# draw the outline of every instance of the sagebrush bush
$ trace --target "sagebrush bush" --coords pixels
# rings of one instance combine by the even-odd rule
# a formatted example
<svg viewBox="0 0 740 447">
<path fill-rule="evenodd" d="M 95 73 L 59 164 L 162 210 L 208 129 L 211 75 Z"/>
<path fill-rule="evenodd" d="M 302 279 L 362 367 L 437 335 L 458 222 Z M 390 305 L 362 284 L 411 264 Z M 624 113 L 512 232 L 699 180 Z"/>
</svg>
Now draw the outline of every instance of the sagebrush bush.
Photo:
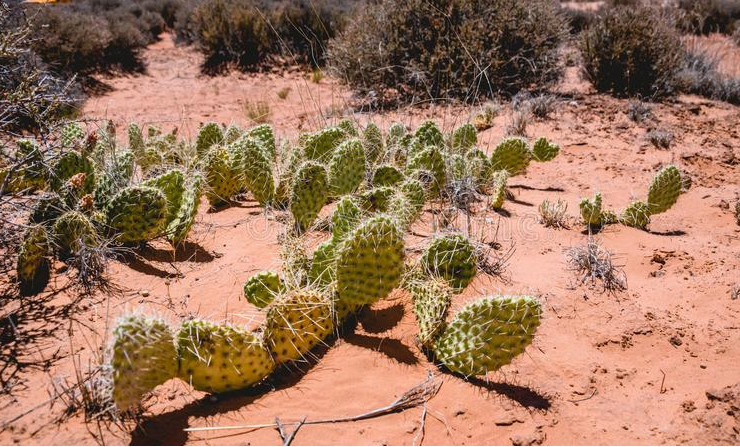
<svg viewBox="0 0 740 447">
<path fill-rule="evenodd" d="M 330 42 L 328 60 L 331 71 L 361 94 L 376 97 L 382 102 L 394 101 L 411 102 L 418 100 L 456 98 L 468 100 L 494 96 L 499 93 L 513 94 L 523 89 L 543 88 L 560 78 L 561 70 L 557 49 L 570 29 L 558 4 L 547 0 L 522 2 L 514 0 L 404 0 L 400 1 L 380 0 L 357 14 L 340 35 Z"/>
<path fill-rule="evenodd" d="M 242 70 L 253 70 L 263 63 L 283 57 L 290 62 L 317 65 L 323 62 L 326 42 L 342 27 L 347 10 L 355 1 L 341 3 L 337 0 L 279 2 L 260 0 L 205 0 L 196 7 L 186 22 L 177 24 L 180 40 L 194 42 L 207 58 L 203 66 L 207 71 L 220 70 L 231 64 Z"/>
<path fill-rule="evenodd" d="M 96 72 L 116 69 L 129 71 L 142 69 L 143 65 L 139 58 L 140 52 L 148 45 L 156 41 L 162 32 L 175 24 L 178 11 L 197 0 L 77 0 L 69 3 L 47 4 L 27 4 L 28 13 L 33 17 L 35 41 L 34 49 L 45 62 L 62 72 L 87 75 Z"/>
<path fill-rule="evenodd" d="M 660 10 L 648 7 L 616 7 L 605 10 L 584 34 L 581 43 L 585 74 L 598 91 L 611 93 L 617 96 L 637 96 L 657 98 L 675 94 L 678 88 L 677 75 L 682 66 L 683 48 L 678 34 L 668 14 Z"/>
<path fill-rule="evenodd" d="M 678 74 L 678 81 L 682 91 L 703 96 L 708 98 L 726 101 L 733 104 L 740 104 L 740 79 L 725 75 L 718 70 L 720 58 L 717 54 L 698 46 L 689 46 L 685 52 L 682 68 Z"/>
<path fill-rule="evenodd" d="M 736 0 L 678 0 L 676 4 L 677 14 L 677 23 L 680 28 L 685 31 L 697 34 L 708 34 L 713 32 L 717 32 L 727 34 L 732 34 L 739 26 L 738 21 L 740 21 L 740 1 Z"/>
</svg>

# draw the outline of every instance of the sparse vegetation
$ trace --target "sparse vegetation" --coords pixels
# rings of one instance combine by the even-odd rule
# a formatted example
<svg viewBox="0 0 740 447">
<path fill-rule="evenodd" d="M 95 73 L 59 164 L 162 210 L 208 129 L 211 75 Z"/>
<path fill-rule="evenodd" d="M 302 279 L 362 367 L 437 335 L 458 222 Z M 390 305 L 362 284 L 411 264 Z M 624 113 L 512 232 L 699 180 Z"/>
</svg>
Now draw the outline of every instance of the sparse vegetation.
<svg viewBox="0 0 740 447">
<path fill-rule="evenodd" d="M 657 148 L 662 149 L 669 149 L 674 138 L 674 134 L 669 131 L 661 129 L 655 129 L 649 131 L 647 135 L 648 140 Z"/>
<path fill-rule="evenodd" d="M 639 101 L 630 101 L 628 105 L 627 114 L 630 119 L 631 120 L 637 123 L 642 123 L 648 120 L 653 118 L 652 110 L 650 106 L 646 103 L 638 100 Z"/>
<path fill-rule="evenodd" d="M 277 96 L 281 99 L 283 100 L 287 98 L 291 90 L 291 88 L 289 87 L 283 87 L 285 88 L 281 88 L 277 93 Z"/>
<path fill-rule="evenodd" d="M 435 4 L 420 0 L 405 0 L 400 2 L 384 0 L 358 13 L 343 32 L 331 42 L 329 49 L 329 64 L 336 76 L 364 96 L 372 95 L 372 99 L 380 104 L 388 102 L 412 102 L 421 100 L 455 98 L 472 101 L 481 98 L 489 98 L 499 93 L 512 94 L 526 88 L 545 88 L 561 77 L 561 67 L 557 54 L 559 46 L 568 31 L 568 25 L 558 6 L 551 1 L 537 0 L 524 3 L 512 0 L 476 1 L 448 0 Z"/>
<path fill-rule="evenodd" d="M 545 199 L 539 206 L 540 222 L 546 227 L 559 229 L 562 228 L 568 229 L 569 227 L 567 212 L 567 202 L 559 199 L 555 202 Z"/>
<path fill-rule="evenodd" d="M 679 91 L 677 75 L 682 65 L 683 51 L 679 36 L 667 13 L 655 8 L 647 7 L 614 7 L 606 10 L 584 34 L 581 43 L 585 74 L 599 92 L 606 92 L 619 96 L 641 96 L 645 98 L 658 98 L 673 95 Z"/>
<path fill-rule="evenodd" d="M 257 101 L 245 100 L 244 110 L 245 114 L 253 123 L 259 124 L 266 123 L 270 121 L 272 113 L 271 109 L 268 102 L 263 101 Z"/>
<path fill-rule="evenodd" d="M 626 275 L 621 266 L 614 264 L 611 252 L 601 247 L 599 241 L 590 235 L 585 245 L 568 248 L 566 254 L 568 267 L 578 274 L 577 281 L 579 285 L 589 282 L 600 281 L 605 291 L 610 292 L 620 292 L 627 289 L 627 280 Z"/>
</svg>

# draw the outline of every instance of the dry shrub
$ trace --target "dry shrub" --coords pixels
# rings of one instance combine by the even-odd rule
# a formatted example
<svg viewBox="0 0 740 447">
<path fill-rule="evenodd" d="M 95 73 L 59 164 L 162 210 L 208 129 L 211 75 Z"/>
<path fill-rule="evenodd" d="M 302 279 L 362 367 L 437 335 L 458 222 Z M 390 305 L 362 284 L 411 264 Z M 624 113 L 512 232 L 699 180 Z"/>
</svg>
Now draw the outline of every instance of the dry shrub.
<svg viewBox="0 0 740 447">
<path fill-rule="evenodd" d="M 669 149 L 674 138 L 674 134 L 669 131 L 661 129 L 655 129 L 648 132 L 647 137 L 650 142 L 657 148 L 662 149 Z"/>
<path fill-rule="evenodd" d="M 345 22 L 344 17 L 356 0 L 341 3 L 337 0 L 304 0 L 293 2 L 278 2 L 263 0 L 205 0 L 196 7 L 186 22 L 178 24 L 178 33 L 184 41 L 194 41 L 206 58 L 204 65 L 205 71 L 220 71 L 232 65 L 241 70 L 256 70 L 263 64 L 284 58 L 294 63 L 318 65 L 323 61 L 326 42 L 335 35 Z"/>
<path fill-rule="evenodd" d="M 678 88 L 677 75 L 682 65 L 683 51 L 681 41 L 669 15 L 663 11 L 648 7 L 616 7 L 605 11 L 583 35 L 581 43 L 585 74 L 598 91 L 611 93 L 617 96 L 637 96 L 658 98 L 675 94 Z"/>
<path fill-rule="evenodd" d="M 611 252 L 601 247 L 598 241 L 590 235 L 585 245 L 572 247 L 566 251 L 567 263 L 570 270 L 576 272 L 578 285 L 588 282 L 593 283 L 598 280 L 602 283 L 604 291 L 611 292 L 617 292 L 627 290 L 627 280 L 626 275 L 622 268 L 613 262 Z"/>
<path fill-rule="evenodd" d="M 484 97 L 492 97 L 498 93 L 513 94 L 523 89 L 544 88 L 560 78 L 561 70 L 557 49 L 568 32 L 568 24 L 558 5 L 548 0 L 522 2 L 514 0 L 404 0 L 400 1 L 381 0 L 361 11 L 340 35 L 329 44 L 328 63 L 335 74 L 358 92 L 382 103 L 455 98 L 472 101 Z"/>
<path fill-rule="evenodd" d="M 715 32 L 727 34 L 731 34 L 738 29 L 738 21 L 740 21 L 740 3 L 736 0 L 678 0 L 676 4 L 677 10 L 677 24 L 684 31 L 696 34 L 709 34 Z"/>
<path fill-rule="evenodd" d="M 565 229 L 569 228 L 567 212 L 567 203 L 559 198 L 555 203 L 545 199 L 539 206 L 540 222 L 546 227 L 560 229 Z"/>
<path fill-rule="evenodd" d="M 678 75 L 678 81 L 683 91 L 740 105 L 740 79 L 731 77 L 723 74 L 718 70 L 720 59 L 719 55 L 697 45 L 689 45 L 685 52 L 683 66 Z"/>
</svg>

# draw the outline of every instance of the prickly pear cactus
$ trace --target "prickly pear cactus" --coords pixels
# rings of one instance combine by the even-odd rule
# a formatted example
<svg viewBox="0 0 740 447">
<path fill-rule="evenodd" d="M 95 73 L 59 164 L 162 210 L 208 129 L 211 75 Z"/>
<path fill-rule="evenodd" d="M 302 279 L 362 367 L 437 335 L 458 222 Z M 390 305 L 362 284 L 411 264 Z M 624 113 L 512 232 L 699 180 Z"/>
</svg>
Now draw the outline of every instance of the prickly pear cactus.
<svg viewBox="0 0 740 447">
<path fill-rule="evenodd" d="M 404 266 L 404 246 L 403 235 L 398 226 L 397 222 L 389 216 L 380 215 L 369 219 L 351 233 L 338 249 L 339 253 L 337 261 L 337 291 L 341 301 L 350 304 L 361 305 L 370 304 L 384 297 L 399 284 Z"/>
<path fill-rule="evenodd" d="M 477 142 L 477 130 L 472 124 L 466 123 L 457 128 L 452 134 L 451 143 L 453 153 L 464 154 L 474 147 Z"/>
<path fill-rule="evenodd" d="M 641 229 L 646 229 L 650 222 L 650 208 L 648 204 L 640 201 L 634 201 L 624 209 L 620 216 L 620 222 L 625 225 Z"/>
<path fill-rule="evenodd" d="M 504 139 L 494 150 L 491 159 L 492 168 L 495 170 L 504 170 L 508 171 L 509 175 L 514 176 L 523 172 L 529 164 L 531 159 L 531 154 L 526 141 L 520 138 L 513 137 Z"/>
<path fill-rule="evenodd" d="M 292 189 L 290 203 L 290 210 L 294 218 L 296 226 L 299 231 L 304 231 L 313 223 L 321 209 L 328 200 L 329 190 L 326 169 L 321 165 L 315 162 L 305 162 L 298 170 L 292 185 Z"/>
<path fill-rule="evenodd" d="M 28 287 L 33 285 L 42 267 L 47 260 L 46 258 L 50 253 L 48 237 L 45 227 L 41 225 L 38 225 L 28 228 L 24 235 L 23 241 L 18 253 L 17 266 L 17 276 L 22 288 Z"/>
<path fill-rule="evenodd" d="M 238 126 L 234 124 L 230 124 L 226 129 L 224 133 L 224 139 L 223 137 L 224 144 L 230 144 L 236 142 L 243 134 L 242 130 Z"/>
<path fill-rule="evenodd" d="M 143 397 L 157 386 L 172 378 L 177 377 L 178 367 L 178 356 L 174 341 L 173 333 L 166 323 L 160 319 L 148 318 L 136 315 L 130 315 L 121 318 L 117 323 L 113 333 L 113 354 L 111 363 L 113 374 L 113 399 L 118 408 L 122 411 L 132 410 L 139 405 Z"/>
<path fill-rule="evenodd" d="M 363 134 L 363 145 L 367 162 L 370 166 L 376 163 L 383 154 L 384 150 L 383 137 L 380 128 L 375 124 L 371 122 L 366 127 Z"/>
<path fill-rule="evenodd" d="M 453 154 L 447 158 L 448 170 L 449 176 L 453 182 L 458 182 L 464 179 L 469 176 L 468 166 L 464 157 L 460 154 Z"/>
<path fill-rule="evenodd" d="M 262 124 L 250 129 L 246 134 L 250 137 L 259 142 L 264 150 L 268 160 L 270 163 L 276 159 L 277 153 L 274 132 L 272 126 L 268 124 Z"/>
<path fill-rule="evenodd" d="M 404 174 L 396 167 L 388 164 L 384 164 L 377 167 L 373 173 L 372 182 L 373 187 L 388 186 L 394 186 L 403 181 L 405 178 Z"/>
<path fill-rule="evenodd" d="M 281 294 L 285 290 L 285 286 L 282 280 L 277 273 L 269 271 L 262 271 L 249 278 L 244 286 L 244 294 L 248 302 L 259 308 L 263 308 L 270 304 L 277 295 Z"/>
<path fill-rule="evenodd" d="M 325 162 L 329 160 L 337 146 L 346 138 L 346 133 L 341 129 L 337 127 L 329 127 L 308 136 L 304 144 L 304 152 L 307 159 L 312 160 L 317 160 Z"/>
<path fill-rule="evenodd" d="M 95 177 L 92 163 L 89 159 L 74 151 L 69 151 L 60 156 L 56 161 L 51 169 L 49 182 L 52 190 L 59 191 L 66 182 L 73 176 L 80 173 L 85 173 L 85 183 L 82 189 L 87 193 L 92 192 L 95 184 Z"/>
<path fill-rule="evenodd" d="M 406 127 L 403 123 L 397 122 L 393 122 L 389 127 L 387 137 L 387 146 L 391 147 L 394 146 L 402 145 L 402 141 L 407 135 L 407 131 Z"/>
<path fill-rule="evenodd" d="M 492 174 L 492 192 L 490 200 L 491 207 L 495 209 L 502 209 L 506 196 L 506 188 L 509 175 L 508 171 L 502 170 Z"/>
<path fill-rule="evenodd" d="M 544 137 L 542 137 L 536 140 L 532 148 L 531 155 L 533 160 L 539 162 L 545 162 L 549 161 L 553 159 L 558 155 L 560 148 L 557 144 L 551 143 Z"/>
<path fill-rule="evenodd" d="M 432 198 L 439 196 L 440 190 L 444 187 L 446 178 L 445 165 L 444 160 L 439 149 L 433 146 L 429 146 L 415 154 L 409 161 L 406 168 L 407 174 L 413 173 L 413 171 L 424 170 L 430 172 L 432 176 L 432 181 L 429 187 L 428 196 Z"/>
<path fill-rule="evenodd" d="M 668 165 L 658 172 L 652 181 L 649 188 L 647 202 L 650 215 L 662 213 L 671 208 L 677 201 L 682 189 L 682 177 L 678 168 L 673 165 Z"/>
<path fill-rule="evenodd" d="M 243 137 L 232 145 L 232 153 L 235 159 L 234 163 L 237 164 L 243 173 L 244 184 L 261 206 L 265 206 L 271 203 L 275 194 L 275 187 L 270 156 L 263 148 L 262 145 L 250 137 Z"/>
<path fill-rule="evenodd" d="M 138 160 L 144 157 L 145 148 L 145 144 L 142 131 L 138 124 L 134 123 L 130 123 L 128 127 L 128 134 L 129 148 L 134 155 L 137 160 Z"/>
<path fill-rule="evenodd" d="M 447 281 L 455 290 L 462 290 L 472 281 L 477 272 L 475 248 L 471 242 L 462 234 L 450 234 L 436 237 L 422 255 L 420 263 L 424 270 Z"/>
<path fill-rule="evenodd" d="M 80 124 L 76 122 L 71 122 L 63 127 L 61 134 L 61 139 L 62 147 L 66 149 L 75 149 L 80 148 L 82 144 L 85 137 L 85 133 Z"/>
<path fill-rule="evenodd" d="M 314 252 L 311 262 L 311 267 L 308 276 L 310 284 L 320 287 L 326 286 L 334 281 L 336 277 L 336 248 L 338 243 L 333 240 L 329 240 L 319 244 Z"/>
<path fill-rule="evenodd" d="M 408 179 L 401 184 L 399 189 L 391 199 L 388 208 L 388 213 L 396 219 L 403 229 L 407 229 L 414 223 L 421 213 L 425 202 L 425 192 L 421 183 L 415 179 Z"/>
<path fill-rule="evenodd" d="M 445 329 L 448 310 L 451 304 L 453 292 L 449 285 L 444 280 L 437 278 L 426 279 L 412 284 L 410 288 L 412 297 L 413 310 L 419 327 L 419 340 L 422 346 L 429 348 Z"/>
<path fill-rule="evenodd" d="M 356 139 L 343 141 L 334 152 L 329 164 L 328 175 L 331 193 L 334 197 L 354 193 L 360 185 L 364 179 L 365 173 L 365 154 L 361 141 Z"/>
<path fill-rule="evenodd" d="M 202 125 L 200 128 L 197 136 L 195 145 L 197 154 L 201 156 L 205 155 L 211 147 L 222 143 L 224 138 L 223 131 L 220 125 L 214 122 L 209 122 Z"/>
<path fill-rule="evenodd" d="M 479 149 L 472 149 L 467 153 L 466 158 L 469 172 L 475 181 L 477 188 L 484 189 L 491 184 L 494 178 L 494 171 L 490 159 Z"/>
<path fill-rule="evenodd" d="M 599 226 L 603 224 L 602 199 L 601 193 L 597 192 L 591 200 L 587 198 L 582 199 L 579 205 L 579 207 L 582 218 L 587 225 L 595 226 Z"/>
<path fill-rule="evenodd" d="M 17 191 L 25 189 L 43 189 L 46 183 L 48 172 L 43 162 L 42 154 L 38 146 L 34 141 L 27 139 L 19 139 L 17 142 L 17 149 L 15 155 L 15 159 L 17 163 L 21 163 L 21 168 L 15 172 L 9 186 L 11 190 Z"/>
<path fill-rule="evenodd" d="M 124 244 L 132 244 L 146 241 L 155 238 L 164 232 L 167 216 L 167 201 L 164 194 L 157 188 L 142 186 L 124 188 L 113 197 L 105 209 L 106 222 L 108 226 L 117 232 L 117 241 Z"/>
<path fill-rule="evenodd" d="M 376 212 L 387 212 L 391 203 L 391 200 L 395 193 L 395 188 L 391 187 L 376 187 L 365 191 L 358 197 L 363 210 L 369 213 Z"/>
<path fill-rule="evenodd" d="M 213 393 L 221 393 L 244 389 L 262 380 L 274 371 L 275 364 L 260 334 L 251 332 L 226 324 L 217 324 L 200 320 L 191 320 L 183 323 L 177 335 L 177 342 L 180 364 L 178 376 L 197 390 Z"/>
<path fill-rule="evenodd" d="M 323 293 L 315 290 L 303 290 L 299 289 L 276 298 L 268 308 L 265 321 L 263 327 L 266 343 L 276 363 L 281 363 L 304 358 L 309 352 L 313 348 L 331 335 L 334 329 L 334 317 L 331 299 Z"/>
<path fill-rule="evenodd" d="M 414 136 L 423 147 L 430 146 L 439 147 L 443 145 L 444 141 L 444 136 L 434 121 L 428 120 L 421 124 L 417 129 Z"/>
<path fill-rule="evenodd" d="M 359 136 L 358 132 L 353 122 L 348 118 L 343 118 L 337 125 L 338 128 L 343 130 L 347 136 L 351 137 L 355 137 Z"/>
<path fill-rule="evenodd" d="M 90 246 L 97 244 L 97 233 L 93 225 L 85 215 L 76 211 L 69 211 L 60 216 L 55 222 L 52 232 L 55 244 L 59 252 L 60 258 L 64 259 L 76 254 L 83 245 Z"/>
<path fill-rule="evenodd" d="M 178 169 L 172 169 L 159 176 L 143 182 L 142 186 L 152 187 L 157 189 L 162 192 L 166 200 L 166 211 L 165 226 L 168 226 L 176 217 L 180 208 L 185 190 L 185 177 L 182 171 Z"/>
<path fill-rule="evenodd" d="M 467 305 L 458 312 L 439 338 L 433 342 L 432 349 L 438 361 L 451 371 L 466 376 L 484 375 L 510 363 L 517 355 L 521 354 L 532 341 L 535 332 L 540 323 L 541 305 L 535 298 L 528 296 L 491 296 L 482 298 Z"/>
<path fill-rule="evenodd" d="M 302 287 L 306 285 L 310 266 L 310 260 L 301 236 L 287 234 L 283 240 L 280 247 L 280 257 L 282 265 L 283 278 L 289 290 Z"/>
<path fill-rule="evenodd" d="M 362 216 L 362 211 L 351 196 L 344 196 L 337 202 L 337 206 L 332 216 L 332 240 L 336 242 L 342 241 L 353 229 L 357 227 L 361 220 Z"/>
<path fill-rule="evenodd" d="M 242 189 L 242 175 L 240 175 L 240 169 L 233 164 L 229 152 L 225 147 L 218 146 L 211 149 L 205 158 L 205 164 L 206 196 L 210 204 L 214 207 L 226 203 L 238 192 Z"/>
<path fill-rule="evenodd" d="M 57 218 L 69 209 L 63 199 L 58 194 L 51 192 L 53 193 L 45 193 L 39 197 L 29 218 L 29 222 L 33 224 L 41 224 L 50 227 L 52 227 Z"/>
<path fill-rule="evenodd" d="M 178 245 L 185 240 L 196 218 L 200 202 L 202 191 L 204 181 L 200 175 L 196 175 L 190 184 L 185 186 L 184 191 L 181 198 L 180 205 L 174 216 L 167 225 L 165 233 L 167 237 L 174 246 Z"/>
</svg>

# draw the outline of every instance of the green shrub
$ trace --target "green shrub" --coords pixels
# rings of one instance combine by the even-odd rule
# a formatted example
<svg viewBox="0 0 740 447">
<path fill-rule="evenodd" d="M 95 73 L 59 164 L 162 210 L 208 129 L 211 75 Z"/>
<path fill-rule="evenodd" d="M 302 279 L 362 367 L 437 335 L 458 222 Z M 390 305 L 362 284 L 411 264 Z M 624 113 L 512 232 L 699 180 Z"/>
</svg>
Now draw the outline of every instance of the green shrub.
<svg viewBox="0 0 740 447">
<path fill-rule="evenodd" d="M 500 92 L 513 94 L 522 89 L 545 87 L 559 78 L 561 73 L 557 50 L 568 30 L 568 25 L 557 4 L 548 0 L 519 1 L 515 0 L 379 0 L 377 4 L 364 8 L 330 44 L 328 58 L 330 67 L 336 75 L 360 93 L 377 95 L 381 101 L 409 101 L 452 97 L 472 100 L 482 97 L 490 97 Z"/>
<path fill-rule="evenodd" d="M 605 10 L 583 35 L 581 43 L 585 74 L 599 92 L 608 92 L 618 96 L 631 96 L 635 95 L 655 98 L 674 94 L 677 90 L 677 75 L 682 66 L 683 48 L 678 34 L 669 16 L 660 10 L 647 7 L 618 7 Z"/>
</svg>

